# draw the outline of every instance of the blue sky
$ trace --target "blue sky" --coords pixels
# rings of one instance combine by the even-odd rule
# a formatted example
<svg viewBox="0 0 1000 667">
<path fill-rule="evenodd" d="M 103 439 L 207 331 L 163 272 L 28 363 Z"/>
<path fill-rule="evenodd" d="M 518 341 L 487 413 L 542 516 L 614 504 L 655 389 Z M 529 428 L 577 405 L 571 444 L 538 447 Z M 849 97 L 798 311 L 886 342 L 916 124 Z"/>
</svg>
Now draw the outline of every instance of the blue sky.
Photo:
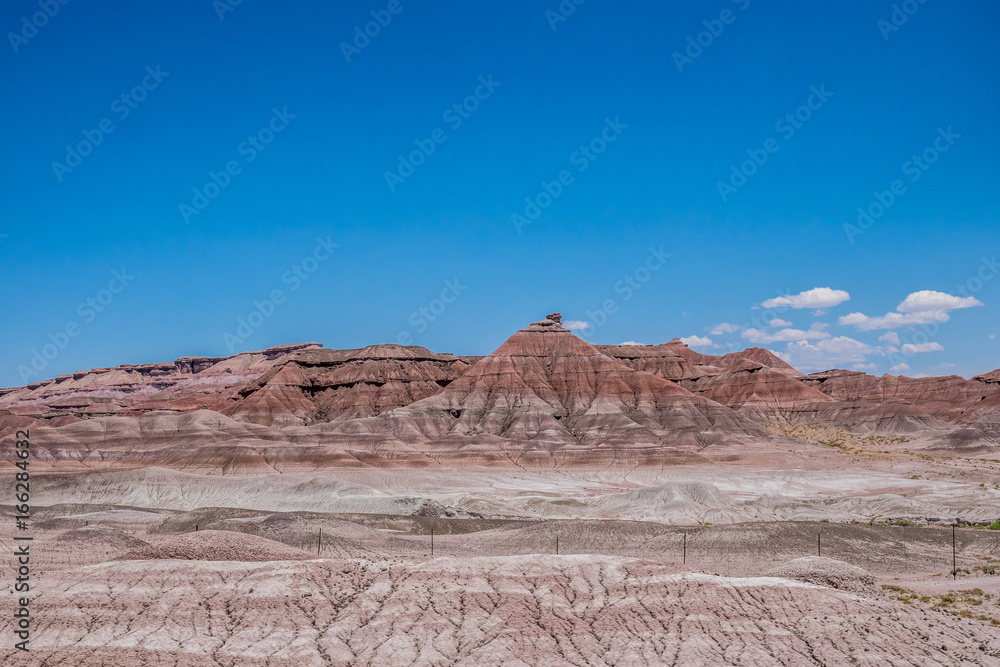
<svg viewBox="0 0 1000 667">
<path fill-rule="evenodd" d="M 99 4 L 15 0 L 0 9 L 5 124 L 0 257 L 3 266 L 2 387 L 90 367 L 229 353 L 306 340 L 340 348 L 399 341 L 462 354 L 489 353 L 516 329 L 557 309 L 592 343 L 660 343 L 679 335 L 707 354 L 764 344 L 806 371 L 854 366 L 875 373 L 972 375 L 998 367 L 998 147 L 1000 6 L 990 2 L 906 4 L 894 18 L 893 2 L 796 3 L 749 0 L 688 3 L 600 2 L 464 2 L 442 6 L 418 0 L 223 4 L 227 0 Z"/>
</svg>

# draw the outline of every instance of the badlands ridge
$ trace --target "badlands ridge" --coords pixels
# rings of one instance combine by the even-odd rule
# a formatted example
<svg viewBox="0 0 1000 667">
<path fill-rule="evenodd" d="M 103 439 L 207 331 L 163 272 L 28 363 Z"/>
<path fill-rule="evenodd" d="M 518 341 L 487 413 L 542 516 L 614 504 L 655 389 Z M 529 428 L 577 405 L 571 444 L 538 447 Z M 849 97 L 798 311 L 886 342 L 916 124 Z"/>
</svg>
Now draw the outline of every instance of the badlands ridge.
<svg viewBox="0 0 1000 667">
<path fill-rule="evenodd" d="M 173 362 L 92 369 L 0 391 L 0 448 L 11 450 L 15 429 L 32 428 L 36 458 L 55 468 L 152 466 L 216 474 L 306 470 L 328 467 L 379 465 L 431 466 L 447 461 L 471 465 L 535 467 L 615 464 L 626 460 L 632 465 L 694 462 L 749 442 L 763 443 L 788 435 L 788 427 L 832 428 L 864 435 L 903 436 L 916 449 L 970 456 L 1000 451 L 1000 369 L 967 380 L 959 376 L 912 378 L 839 370 L 801 374 L 765 348 L 753 348 L 720 356 L 699 354 L 676 339 L 660 345 L 593 346 L 570 333 L 554 314 L 515 333 L 493 353 L 483 357 L 459 357 L 414 346 L 376 345 L 360 349 L 328 350 L 315 343 L 282 346 L 223 358 L 185 357 Z"/>
</svg>

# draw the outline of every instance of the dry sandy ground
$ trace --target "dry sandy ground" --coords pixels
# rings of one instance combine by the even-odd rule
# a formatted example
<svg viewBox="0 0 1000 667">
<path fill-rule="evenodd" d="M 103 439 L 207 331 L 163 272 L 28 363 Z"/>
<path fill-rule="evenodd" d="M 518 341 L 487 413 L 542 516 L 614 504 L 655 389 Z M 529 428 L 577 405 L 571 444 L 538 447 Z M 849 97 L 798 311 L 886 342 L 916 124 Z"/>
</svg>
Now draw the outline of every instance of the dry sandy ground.
<svg viewBox="0 0 1000 667">
<path fill-rule="evenodd" d="M 1000 635 L 985 624 L 936 610 L 906 605 L 878 594 L 867 596 L 777 577 L 731 578 L 682 571 L 678 566 L 610 556 L 533 556 L 423 560 L 329 560 L 252 563 L 161 560 L 106 563 L 47 575 L 36 605 L 38 622 L 33 653 L 12 657 L 6 665 L 240 665 L 620 665 L 1000 665 Z M 9 619 L 0 620 L 0 636 L 10 636 Z"/>
<path fill-rule="evenodd" d="M 506 665 L 1000 665 L 1000 531 L 966 528 L 957 530 L 958 581 L 951 581 L 951 530 L 943 527 L 879 525 L 908 516 L 920 523 L 1000 519 L 1000 460 L 934 457 L 902 451 L 859 451 L 804 445 L 796 451 L 729 458 L 724 452 L 707 465 L 592 468 L 380 467 L 216 476 L 158 468 L 103 470 L 51 470 L 32 473 L 34 651 L 28 656 L 0 647 L 3 664 L 28 665 Z M 0 549 L 11 552 L 11 526 L 0 524 Z M 818 552 L 849 565 L 798 560 Z M 10 614 L 0 615 L 0 636 L 11 638 Z M 11 581 L 12 557 L 0 559 L 4 581 Z"/>
<path fill-rule="evenodd" d="M 928 462 L 918 459 L 894 466 L 850 465 L 838 459 L 838 466 L 803 460 L 782 468 L 745 464 L 690 465 L 645 469 L 524 470 L 515 468 L 367 468 L 243 476 L 211 476 L 158 468 L 40 474 L 35 500 L 40 505 L 87 503 L 181 510 L 203 507 L 234 507 L 259 510 L 346 513 L 412 514 L 426 507 L 453 516 L 479 516 L 493 518 L 615 518 L 685 524 L 780 520 L 864 521 L 901 517 L 978 522 L 1000 519 L 1000 465 L 992 462 Z"/>
</svg>

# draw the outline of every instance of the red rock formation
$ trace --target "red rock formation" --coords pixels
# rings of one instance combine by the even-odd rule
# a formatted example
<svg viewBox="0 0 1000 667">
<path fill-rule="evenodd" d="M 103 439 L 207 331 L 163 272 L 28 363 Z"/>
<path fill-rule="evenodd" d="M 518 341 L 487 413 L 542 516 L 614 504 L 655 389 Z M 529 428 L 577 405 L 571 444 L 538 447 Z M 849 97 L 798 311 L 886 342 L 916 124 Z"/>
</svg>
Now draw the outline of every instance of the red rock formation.
<svg viewBox="0 0 1000 667">
<path fill-rule="evenodd" d="M 308 424 L 313 422 L 374 416 L 432 395 L 461 375 L 469 365 L 452 355 L 432 353 L 424 347 L 388 344 L 371 346 L 358 350 L 311 350 L 295 355 L 240 390 L 241 400 L 224 412 L 242 420 L 268 425 Z"/>
<path fill-rule="evenodd" d="M 66 375 L 0 393 L 0 408 L 38 418 L 52 418 L 69 415 L 81 417 L 121 414 L 135 414 L 160 409 L 179 410 L 220 409 L 226 405 L 233 388 L 256 378 L 270 370 L 278 361 L 295 352 L 320 347 L 316 342 L 294 345 L 287 345 L 220 358 L 200 357 L 183 357 L 173 362 L 136 365 L 127 364 L 111 368 L 97 368 Z"/>
<path fill-rule="evenodd" d="M 765 435 L 763 429 L 720 404 L 694 395 L 672 382 L 619 362 L 572 334 L 553 318 L 536 322 L 514 334 L 494 352 L 480 360 L 439 393 L 388 414 L 377 420 L 357 420 L 341 425 L 339 433 L 390 432 L 407 442 L 447 442 L 450 448 L 467 448 L 472 456 L 518 455 L 529 459 L 580 449 L 581 455 L 597 448 L 612 449 L 675 446 L 691 451 L 729 435 Z"/>
<path fill-rule="evenodd" d="M 833 402 L 832 398 L 792 377 L 786 372 L 773 369 L 749 358 L 745 357 L 736 361 L 721 373 L 683 382 L 682 386 L 707 398 L 766 420 L 776 417 L 787 416 L 790 409 Z"/>
<path fill-rule="evenodd" d="M 770 351 L 759 347 L 749 348 L 741 351 L 719 356 L 701 354 L 691 349 L 677 337 L 665 343 L 658 345 L 632 345 L 598 346 L 604 353 L 619 359 L 638 370 L 646 370 L 671 381 L 689 380 L 722 374 L 744 361 L 751 361 L 787 376 L 796 378 L 804 376 Z"/>
<path fill-rule="evenodd" d="M 668 380 L 675 381 L 698 378 L 705 373 L 680 353 L 672 342 L 660 345 L 616 345 L 596 346 L 601 352 L 622 362 L 637 370 L 648 372 Z"/>
<path fill-rule="evenodd" d="M 1000 386 L 957 376 L 915 378 L 887 375 L 877 377 L 854 371 L 833 370 L 805 376 L 802 381 L 838 401 L 871 404 L 897 403 L 911 405 L 927 415 L 950 423 L 961 423 L 969 419 L 971 410 L 982 401 L 1000 394 Z"/>
<path fill-rule="evenodd" d="M 396 460 L 429 461 L 439 452 L 488 460 L 526 461 L 573 455 L 616 461 L 626 449 L 645 461 L 654 452 L 694 452 L 723 438 L 769 437 L 762 425 L 776 418 L 864 431 L 902 432 L 929 431 L 943 447 L 967 450 L 1000 443 L 1000 369 L 968 380 L 955 376 L 935 378 L 880 377 L 840 370 L 804 375 L 767 350 L 758 347 L 723 355 L 708 355 L 693 351 L 677 339 L 658 345 L 591 346 L 563 327 L 558 312 L 515 333 L 498 350 L 484 357 L 437 354 L 419 346 L 379 345 L 349 350 L 328 350 L 315 343 L 282 346 L 220 358 L 186 357 L 170 363 L 130 365 L 81 371 L 21 387 L 0 390 L 0 449 L 9 446 L 16 428 L 49 427 L 44 456 L 57 461 L 165 461 L 183 468 L 191 447 L 199 447 L 205 466 L 237 470 L 277 464 L 338 464 L 370 460 L 384 444 Z"/>
</svg>

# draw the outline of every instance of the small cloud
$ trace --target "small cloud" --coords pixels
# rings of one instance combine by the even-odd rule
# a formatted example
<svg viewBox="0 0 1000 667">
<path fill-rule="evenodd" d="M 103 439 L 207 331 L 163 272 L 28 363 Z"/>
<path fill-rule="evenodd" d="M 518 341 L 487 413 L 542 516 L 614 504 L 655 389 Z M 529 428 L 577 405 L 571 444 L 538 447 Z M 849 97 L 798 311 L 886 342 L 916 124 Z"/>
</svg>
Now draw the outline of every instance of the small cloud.
<svg viewBox="0 0 1000 667">
<path fill-rule="evenodd" d="M 769 326 L 774 327 L 788 327 L 792 326 L 792 322 L 780 318 L 776 318 L 769 321 Z"/>
<path fill-rule="evenodd" d="M 739 325 L 728 323 L 720 323 L 708 329 L 708 332 L 713 335 L 719 335 L 727 333 L 734 333 L 742 329 Z"/>
<path fill-rule="evenodd" d="M 585 321 L 568 320 L 562 323 L 565 328 L 572 330 L 582 330 L 590 328 L 590 324 Z"/>
<path fill-rule="evenodd" d="M 901 344 L 900 338 L 896 332 L 892 331 L 886 333 L 881 336 L 879 336 L 878 340 L 887 342 L 893 345 L 897 346 Z"/>
<path fill-rule="evenodd" d="M 851 299 L 849 293 L 842 290 L 836 290 L 826 287 L 818 287 L 793 295 L 782 296 L 766 300 L 761 304 L 764 308 L 787 307 L 798 309 L 809 308 L 818 309 L 832 307 Z"/>
<path fill-rule="evenodd" d="M 640 346 L 645 344 L 637 342 L 633 341 L 629 340 L 631 341 L 625 341 L 621 343 L 618 344 L 621 346 Z"/>
<path fill-rule="evenodd" d="M 896 311 L 906 313 L 932 311 L 943 311 L 984 305 L 974 297 L 959 297 L 940 292 L 929 290 L 923 290 L 909 294 L 897 307 Z"/>
<path fill-rule="evenodd" d="M 871 370 L 876 368 L 876 365 L 873 363 L 857 363 L 852 366 L 852 370 L 857 370 L 861 371 L 866 370 Z"/>
<path fill-rule="evenodd" d="M 694 335 L 692 336 L 679 338 L 681 342 L 690 347 L 705 347 L 712 346 L 713 342 L 710 338 Z"/>
<path fill-rule="evenodd" d="M 896 308 L 896 312 L 890 312 L 880 317 L 870 317 L 859 312 L 840 317 L 837 323 L 841 325 L 854 325 L 860 330 L 891 329 L 903 326 L 936 322 L 945 322 L 949 320 L 948 311 L 984 305 L 973 297 L 958 297 L 941 292 L 929 290 L 922 290 L 908 295 Z"/>
<path fill-rule="evenodd" d="M 813 317 L 818 317 L 827 314 L 827 309 L 823 308 L 825 309 L 818 309 L 813 311 L 812 314 Z"/>
<path fill-rule="evenodd" d="M 957 365 L 956 364 L 947 362 L 943 362 L 939 364 L 939 367 L 948 369 L 953 368 Z"/>
<path fill-rule="evenodd" d="M 859 312 L 851 313 L 838 319 L 838 325 L 852 325 L 863 331 L 878 329 L 891 329 L 909 325 L 937 322 L 946 322 L 950 316 L 944 311 L 925 311 L 921 312 L 902 314 L 904 313 L 891 312 L 881 317 L 870 317 Z"/>
<path fill-rule="evenodd" d="M 888 370 L 893 373 L 897 373 L 911 369 L 909 365 L 905 363 L 900 363 L 889 368 Z"/>
<path fill-rule="evenodd" d="M 754 328 L 749 328 L 743 331 L 742 337 L 755 344 L 766 344 L 776 342 L 788 342 L 806 340 L 815 340 L 829 338 L 830 334 L 826 330 L 827 324 L 818 322 L 812 325 L 808 331 L 787 328 L 772 332 Z"/>
<path fill-rule="evenodd" d="M 996 335 L 994 334 L 989 334 L 988 338 L 991 339 L 991 340 L 996 338 Z"/>
<path fill-rule="evenodd" d="M 902 345 L 902 352 L 905 354 L 912 354 L 929 352 L 934 351 L 942 351 L 944 350 L 943 346 L 936 342 L 928 342 L 930 343 L 918 344 L 911 344 L 907 343 Z"/>
</svg>

